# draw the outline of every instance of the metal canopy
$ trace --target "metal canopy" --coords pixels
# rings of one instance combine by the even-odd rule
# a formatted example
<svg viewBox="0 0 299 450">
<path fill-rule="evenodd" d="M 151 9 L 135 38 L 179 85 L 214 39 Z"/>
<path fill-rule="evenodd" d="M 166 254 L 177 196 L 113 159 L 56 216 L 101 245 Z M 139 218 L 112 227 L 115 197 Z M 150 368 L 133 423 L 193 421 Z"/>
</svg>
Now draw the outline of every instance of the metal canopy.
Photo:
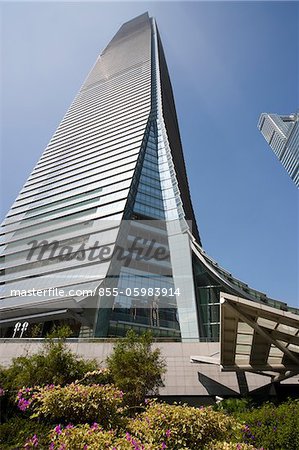
<svg viewBox="0 0 299 450">
<path fill-rule="evenodd" d="M 294 314 L 228 294 L 220 293 L 221 313 L 220 350 L 220 361 L 221 369 L 225 371 L 236 371 L 241 370 L 255 372 L 278 372 L 277 381 L 290 377 L 299 373 L 299 316 Z"/>
</svg>

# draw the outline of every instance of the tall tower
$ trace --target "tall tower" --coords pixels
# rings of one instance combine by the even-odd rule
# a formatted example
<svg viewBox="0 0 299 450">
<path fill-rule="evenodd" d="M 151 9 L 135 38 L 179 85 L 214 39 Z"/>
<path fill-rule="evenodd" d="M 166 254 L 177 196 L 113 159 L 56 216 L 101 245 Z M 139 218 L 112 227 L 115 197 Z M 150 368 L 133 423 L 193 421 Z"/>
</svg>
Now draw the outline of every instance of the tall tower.
<svg viewBox="0 0 299 450">
<path fill-rule="evenodd" d="M 150 328 L 156 335 L 178 340 L 219 339 L 219 291 L 240 295 L 250 300 L 287 307 L 250 288 L 219 267 L 202 249 L 190 196 L 171 84 L 161 42 L 155 20 L 144 14 L 123 25 L 99 57 L 3 222 L 1 232 L 1 299 L 0 303 L 2 336 L 11 336 L 21 332 L 29 335 L 34 324 L 39 324 L 44 335 L 54 323 L 68 323 L 77 336 L 123 336 L 130 327 L 139 332 Z"/>
<path fill-rule="evenodd" d="M 264 137 L 296 185 L 299 188 L 299 113 L 286 116 L 275 114 L 270 114 L 262 113 L 259 119 L 258 127 Z"/>
</svg>

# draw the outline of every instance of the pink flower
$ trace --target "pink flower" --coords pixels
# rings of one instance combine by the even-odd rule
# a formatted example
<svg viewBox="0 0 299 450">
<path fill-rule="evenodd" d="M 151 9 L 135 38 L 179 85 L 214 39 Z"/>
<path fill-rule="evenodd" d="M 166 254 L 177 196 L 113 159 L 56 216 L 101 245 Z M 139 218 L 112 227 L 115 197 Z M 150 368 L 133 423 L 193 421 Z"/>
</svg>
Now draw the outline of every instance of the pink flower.
<svg viewBox="0 0 299 450">
<path fill-rule="evenodd" d="M 58 425 L 54 428 L 54 430 L 58 435 L 62 433 L 61 427 L 60 424 Z"/>
<path fill-rule="evenodd" d="M 161 448 L 163 450 L 167 448 L 166 444 L 164 443 L 166 442 L 163 442 Z"/>
<path fill-rule="evenodd" d="M 130 433 L 126 432 L 126 440 L 130 442 L 131 441 L 131 437 Z"/>
<path fill-rule="evenodd" d="M 91 427 L 92 430 L 97 430 L 99 427 L 98 423 L 94 422 Z"/>
<path fill-rule="evenodd" d="M 166 436 L 168 439 L 171 433 L 171 430 L 169 429 L 167 430 L 166 431 Z"/>
<path fill-rule="evenodd" d="M 23 398 L 19 398 L 18 404 L 18 408 L 22 411 L 26 411 L 26 410 L 29 406 L 31 402 Z"/>
</svg>

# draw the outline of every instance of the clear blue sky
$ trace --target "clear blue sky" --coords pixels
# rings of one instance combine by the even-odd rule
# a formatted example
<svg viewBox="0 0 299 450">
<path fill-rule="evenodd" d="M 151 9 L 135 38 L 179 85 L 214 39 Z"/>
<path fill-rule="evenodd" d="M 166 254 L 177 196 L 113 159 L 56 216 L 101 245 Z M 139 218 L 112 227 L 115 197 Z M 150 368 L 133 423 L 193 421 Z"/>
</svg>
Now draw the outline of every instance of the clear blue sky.
<svg viewBox="0 0 299 450">
<path fill-rule="evenodd" d="M 298 107 L 298 62 L 299 30 L 297 2 L 243 2 L 83 3 L 6 2 L 1 4 L 2 16 L 2 82 L 1 217 L 5 215 L 74 97 L 100 51 L 104 48 L 122 23 L 145 11 L 156 17 L 162 38 L 173 86 L 193 203 L 204 248 L 220 264 L 242 280 L 273 297 L 298 306 L 298 190 L 272 152 L 257 129 L 257 122 L 261 112 L 293 113 Z"/>
</svg>

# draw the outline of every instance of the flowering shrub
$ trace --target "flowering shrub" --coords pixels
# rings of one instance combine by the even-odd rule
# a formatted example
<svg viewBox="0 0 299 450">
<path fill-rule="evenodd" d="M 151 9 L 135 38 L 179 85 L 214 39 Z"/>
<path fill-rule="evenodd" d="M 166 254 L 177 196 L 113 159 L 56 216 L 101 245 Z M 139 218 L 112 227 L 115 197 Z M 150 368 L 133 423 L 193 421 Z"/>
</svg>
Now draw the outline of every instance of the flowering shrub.
<svg viewBox="0 0 299 450">
<path fill-rule="evenodd" d="M 100 385 L 107 384 L 112 384 L 112 376 L 110 370 L 107 368 L 101 368 L 96 370 L 95 370 L 85 373 L 82 379 L 78 381 L 76 381 L 76 385 L 78 383 L 86 385 L 95 384 L 102 384 Z"/>
<path fill-rule="evenodd" d="M 130 422 L 129 428 L 134 435 L 143 442 L 161 446 L 157 448 L 173 450 L 203 448 L 205 445 L 214 440 L 230 440 L 239 431 L 240 426 L 234 418 L 227 416 L 223 413 L 214 411 L 209 407 L 200 409 L 183 405 L 175 405 L 161 404 L 154 402 L 150 402 L 146 410 L 136 418 Z"/>
<path fill-rule="evenodd" d="M 270 403 L 266 403 L 261 407 L 240 415 L 239 418 L 245 422 L 243 429 L 243 438 L 244 442 L 250 443 L 258 447 L 263 447 L 268 450 L 298 450 L 299 446 L 299 400 L 290 400 L 277 406 Z"/>
<path fill-rule="evenodd" d="M 45 418 L 51 422 L 72 423 L 76 424 L 81 423 L 92 423 L 97 420 L 105 428 L 118 427 L 123 421 L 122 416 L 123 410 L 122 406 L 123 398 L 123 392 L 110 385 L 96 385 L 86 386 L 73 383 L 65 387 L 50 385 L 43 388 L 32 389 L 28 388 L 19 391 L 17 397 L 18 408 L 24 412 L 28 409 L 33 413 L 31 417 L 38 417 Z"/>
<path fill-rule="evenodd" d="M 212 444 L 211 444 L 206 447 L 206 450 L 258 450 L 258 449 L 249 444 L 243 443 L 223 442 L 217 442 Z M 263 450 L 264 449 L 259 449 L 259 450 Z"/>
<path fill-rule="evenodd" d="M 102 430 L 96 422 L 91 426 L 87 425 L 87 424 L 74 427 L 70 425 L 64 429 L 59 426 L 56 427 L 51 436 L 50 450 L 103 450 L 101 449 L 110 450 L 160 450 L 162 447 L 154 446 L 148 446 L 148 444 L 142 445 L 141 442 L 133 437 L 129 433 L 119 438 L 114 430 L 106 431 Z"/>
</svg>

